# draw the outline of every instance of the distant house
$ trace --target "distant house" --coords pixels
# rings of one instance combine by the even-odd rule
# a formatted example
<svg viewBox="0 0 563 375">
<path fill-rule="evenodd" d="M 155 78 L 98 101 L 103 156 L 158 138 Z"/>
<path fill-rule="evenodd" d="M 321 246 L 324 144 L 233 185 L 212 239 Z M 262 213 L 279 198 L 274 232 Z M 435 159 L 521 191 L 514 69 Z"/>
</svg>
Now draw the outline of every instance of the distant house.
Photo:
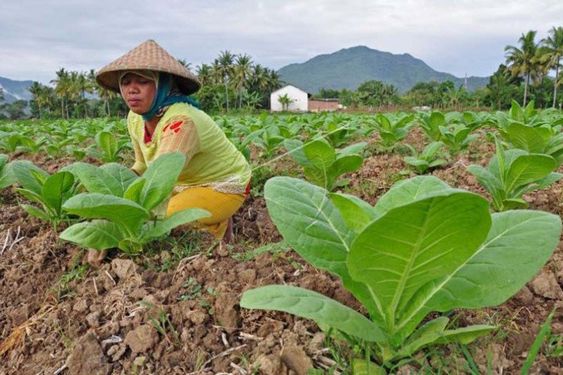
<svg viewBox="0 0 563 375">
<path fill-rule="evenodd" d="M 296 87 L 291 85 L 287 85 L 271 93 L 270 97 L 270 101 L 271 111 L 273 112 L 286 110 L 291 111 L 300 111 L 304 112 L 308 111 L 308 98 L 310 95 L 306 92 Z M 280 97 L 286 97 L 286 94 L 290 101 L 286 109 L 280 101 Z"/>
<path fill-rule="evenodd" d="M 308 104 L 308 110 L 311 112 L 331 111 L 336 111 L 343 108 L 338 99 L 309 99 Z"/>
<path fill-rule="evenodd" d="M 335 111 L 343 108 L 337 99 L 309 99 L 312 95 L 292 85 L 287 85 L 271 93 L 270 99 L 271 111 L 273 112 L 287 110 L 287 111 L 302 112 L 306 112 Z M 283 108 L 285 104 L 288 108 Z"/>
</svg>

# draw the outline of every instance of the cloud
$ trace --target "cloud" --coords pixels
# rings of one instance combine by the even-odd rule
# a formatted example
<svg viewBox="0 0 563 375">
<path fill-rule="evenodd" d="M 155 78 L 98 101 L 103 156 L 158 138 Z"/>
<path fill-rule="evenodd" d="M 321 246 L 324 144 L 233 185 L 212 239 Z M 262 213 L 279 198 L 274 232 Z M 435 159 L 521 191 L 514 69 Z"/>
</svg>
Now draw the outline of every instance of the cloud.
<svg viewBox="0 0 563 375">
<path fill-rule="evenodd" d="M 551 27 L 560 25 L 563 14 L 563 2 L 550 0 L 529 1 L 447 0 L 387 0 L 363 1 L 310 0 L 306 2 L 294 0 L 252 0 L 230 1 L 219 0 L 165 1 L 157 5 L 154 1 L 142 0 L 130 1 L 88 0 L 79 2 L 70 0 L 48 1 L 19 0 L 2 5 L 0 28 L 0 76 L 16 79 L 30 79 L 48 82 L 60 67 L 72 70 L 98 69 L 147 39 L 153 38 L 176 57 L 186 59 L 194 65 L 211 62 L 223 50 L 250 54 L 255 62 L 276 69 L 290 63 L 303 62 L 317 55 L 359 45 L 399 54 L 408 53 L 423 60 L 433 68 L 460 76 L 491 74 L 504 59 L 504 46 L 516 43 L 521 34 L 531 30 L 538 30 L 538 38 L 544 37 Z"/>
</svg>

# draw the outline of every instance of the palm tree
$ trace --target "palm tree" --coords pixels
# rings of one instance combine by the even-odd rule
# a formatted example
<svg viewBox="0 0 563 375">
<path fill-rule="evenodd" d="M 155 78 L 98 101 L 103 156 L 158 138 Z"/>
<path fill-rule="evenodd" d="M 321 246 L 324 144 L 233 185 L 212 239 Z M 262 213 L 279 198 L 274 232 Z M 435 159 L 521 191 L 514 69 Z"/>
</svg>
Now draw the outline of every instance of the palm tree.
<svg viewBox="0 0 563 375">
<path fill-rule="evenodd" d="M 552 105 L 555 109 L 557 92 L 559 84 L 559 69 L 561 66 L 561 59 L 563 56 L 563 27 L 559 26 L 560 27 L 553 27 L 549 32 L 549 36 L 541 41 L 542 47 L 540 51 L 541 56 L 540 60 L 544 61 L 548 70 L 555 69 L 555 74 L 553 94 L 553 101 Z"/>
<path fill-rule="evenodd" d="M 289 107 L 289 106 L 294 100 L 288 96 L 287 92 L 286 94 L 277 96 L 278 102 L 282 105 L 282 109 L 283 111 L 287 111 Z"/>
<path fill-rule="evenodd" d="M 535 41 L 536 31 L 528 31 L 528 33 L 524 34 L 518 39 L 521 44 L 521 48 L 509 45 L 505 47 L 506 57 L 506 61 L 513 76 L 525 76 L 525 86 L 524 91 L 523 106 L 526 105 L 529 82 L 532 77 L 537 78 L 539 71 L 539 65 L 537 59 L 538 44 Z"/>
<path fill-rule="evenodd" d="M 196 73 L 203 87 L 204 86 L 213 83 L 212 78 L 212 68 L 210 65 L 206 64 L 202 64 L 196 68 Z"/>
<path fill-rule="evenodd" d="M 236 64 L 233 69 L 234 77 L 234 84 L 239 96 L 239 108 L 242 108 L 242 102 L 243 92 L 247 86 L 249 78 L 252 73 L 252 59 L 249 55 L 245 54 L 236 57 Z"/>
<path fill-rule="evenodd" d="M 214 65 L 216 65 L 216 73 L 220 75 L 225 88 L 226 109 L 228 112 L 229 108 L 228 83 L 231 79 L 233 74 L 233 66 L 235 55 L 227 50 L 225 51 L 221 51 L 219 57 L 215 60 Z"/>
<path fill-rule="evenodd" d="M 67 118 L 69 117 L 67 104 L 69 95 L 71 91 L 71 80 L 68 72 L 63 68 L 61 68 L 56 72 L 57 78 L 49 82 L 56 84 L 55 85 L 55 94 L 60 98 L 61 102 L 61 114 L 62 118 Z"/>
</svg>

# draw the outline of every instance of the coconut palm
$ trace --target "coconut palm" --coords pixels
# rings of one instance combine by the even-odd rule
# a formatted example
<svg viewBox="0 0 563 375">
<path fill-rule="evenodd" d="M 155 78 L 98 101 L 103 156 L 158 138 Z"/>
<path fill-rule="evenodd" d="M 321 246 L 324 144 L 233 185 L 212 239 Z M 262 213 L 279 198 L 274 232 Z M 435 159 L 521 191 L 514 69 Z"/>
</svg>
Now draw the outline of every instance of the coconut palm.
<svg viewBox="0 0 563 375">
<path fill-rule="evenodd" d="M 553 101 L 552 105 L 555 109 L 557 92 L 559 84 L 559 69 L 561 66 L 561 59 L 563 56 L 563 27 L 559 26 L 560 27 L 553 27 L 549 32 L 549 36 L 541 41 L 542 48 L 540 50 L 541 57 L 540 60 L 546 63 L 546 67 L 548 70 L 555 69 L 555 75 L 553 93 Z"/>
<path fill-rule="evenodd" d="M 249 79 L 252 73 L 252 58 L 246 54 L 238 55 L 236 58 L 235 64 L 233 68 L 233 75 L 234 85 L 239 97 L 239 108 L 242 108 L 243 91 L 247 88 Z"/>
<path fill-rule="evenodd" d="M 232 77 L 233 73 L 233 67 L 235 55 L 227 50 L 221 51 L 219 57 L 215 60 L 214 64 L 216 67 L 216 74 L 220 75 L 222 83 L 224 84 L 225 90 L 226 110 L 229 111 L 229 103 L 228 84 Z"/>
<path fill-rule="evenodd" d="M 49 82 L 55 84 L 55 94 L 60 98 L 61 102 L 61 114 L 62 118 L 69 118 L 68 107 L 68 101 L 70 94 L 72 90 L 71 85 L 71 81 L 69 73 L 63 68 L 60 68 L 56 73 L 57 78 Z"/>
<path fill-rule="evenodd" d="M 525 76 L 525 83 L 523 103 L 524 107 L 526 104 L 529 84 L 531 78 L 538 79 L 539 65 L 537 58 L 538 45 L 535 41 L 536 31 L 528 31 L 527 33 L 522 35 L 519 39 L 522 48 L 510 45 L 505 47 L 506 57 L 506 61 L 513 76 Z"/>
</svg>

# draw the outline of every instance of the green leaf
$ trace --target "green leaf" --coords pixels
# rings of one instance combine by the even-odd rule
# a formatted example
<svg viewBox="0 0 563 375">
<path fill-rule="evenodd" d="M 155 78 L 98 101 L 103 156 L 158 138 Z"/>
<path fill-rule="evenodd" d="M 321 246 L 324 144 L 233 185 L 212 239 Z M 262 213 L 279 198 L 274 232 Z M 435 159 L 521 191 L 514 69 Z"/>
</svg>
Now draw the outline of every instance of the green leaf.
<svg viewBox="0 0 563 375">
<path fill-rule="evenodd" d="M 46 179 L 45 183 L 43 185 L 41 195 L 45 204 L 59 214 L 61 211 L 61 207 L 74 185 L 74 177 L 72 173 L 68 172 L 57 172 Z"/>
<path fill-rule="evenodd" d="M 436 177 L 432 176 L 420 176 L 401 181 L 392 186 L 390 190 L 379 199 L 375 207 L 375 212 L 377 217 L 381 216 L 393 208 L 408 204 L 428 197 L 448 193 L 455 190 Z"/>
<path fill-rule="evenodd" d="M 105 131 L 101 131 L 96 134 L 95 139 L 96 143 L 102 151 L 103 157 L 102 155 L 103 160 L 107 162 L 116 160 L 118 149 L 117 141 L 115 137 L 112 133 Z"/>
<path fill-rule="evenodd" d="M 330 174 L 334 176 L 335 180 L 339 176 L 345 173 L 353 172 L 359 169 L 363 162 L 363 158 L 358 155 L 346 155 L 342 156 L 339 156 L 333 164 L 329 171 Z"/>
<path fill-rule="evenodd" d="M 354 233 L 348 229 L 338 210 L 331 202 L 325 190 L 302 180 L 286 177 L 274 177 L 266 182 L 264 192 L 267 206 L 270 216 L 287 243 L 306 260 L 314 266 L 338 275 L 347 289 L 366 306 L 374 317 L 376 308 L 369 295 L 368 291 L 363 285 L 352 280 L 348 272 L 346 261 L 348 254 L 349 246 L 353 239 Z"/>
<path fill-rule="evenodd" d="M 185 156 L 175 152 L 162 155 L 152 162 L 142 176 L 146 181 L 139 195 L 139 199 L 138 203 L 146 209 L 150 211 L 170 196 L 175 184 L 177 181 L 185 162 Z"/>
<path fill-rule="evenodd" d="M 338 151 L 339 156 L 340 155 L 360 155 L 364 149 L 367 145 L 367 142 L 360 142 L 348 146 Z"/>
<path fill-rule="evenodd" d="M 31 205 L 23 204 L 20 206 L 30 215 L 39 219 L 43 221 L 49 222 L 50 218 L 47 212 Z"/>
<path fill-rule="evenodd" d="M 544 152 L 551 137 L 551 133 L 549 129 L 541 128 L 535 128 L 517 123 L 511 123 L 507 129 L 507 139 L 514 147 L 525 150 L 532 153 L 542 153 Z"/>
<path fill-rule="evenodd" d="M 124 239 L 124 234 L 118 224 L 103 220 L 93 220 L 93 221 L 74 224 L 60 234 L 61 239 L 75 243 L 85 248 L 91 248 L 99 250 L 103 250 L 117 247 L 120 241 Z"/>
<path fill-rule="evenodd" d="M 468 344 L 480 337 L 488 334 L 497 328 L 495 326 L 483 325 L 472 325 L 474 326 L 465 327 L 452 330 L 448 330 L 444 331 L 443 337 L 438 340 L 437 339 L 437 343 L 452 343 Z"/>
<path fill-rule="evenodd" d="M 402 326 L 417 324 L 431 311 L 445 312 L 458 308 L 478 308 L 500 305 L 521 289 L 541 268 L 550 257 L 558 243 L 561 230 L 561 220 L 558 216 L 539 211 L 518 210 L 492 214 L 492 225 L 485 241 L 473 255 L 445 277 L 431 282 L 419 290 L 408 309 L 401 316 Z"/>
<path fill-rule="evenodd" d="M 505 181 L 507 191 L 509 192 L 523 185 L 525 185 L 546 177 L 557 167 L 557 162 L 551 156 L 539 154 L 520 155 L 513 160 L 508 169 Z"/>
<path fill-rule="evenodd" d="M 308 159 L 303 150 L 303 144 L 300 140 L 294 139 L 286 139 L 283 143 L 288 152 L 291 156 L 299 165 L 304 166 L 308 166 L 310 163 Z"/>
<path fill-rule="evenodd" d="M 403 345 L 398 353 L 397 357 L 409 357 L 425 346 L 426 346 L 435 342 L 443 336 L 446 327 L 449 321 L 448 317 L 439 317 L 426 323 L 410 336 L 407 342 Z"/>
<path fill-rule="evenodd" d="M 120 164 L 116 163 L 109 163 L 101 166 L 100 168 L 115 180 L 119 186 L 119 191 L 124 193 L 130 185 L 132 183 L 139 178 L 133 171 L 126 167 Z M 121 192 L 120 196 L 124 195 Z"/>
<path fill-rule="evenodd" d="M 39 195 L 41 194 L 42 186 L 42 179 L 46 179 L 49 175 L 49 174 L 40 168 L 36 166 L 31 162 L 26 160 L 14 160 L 11 164 L 12 173 L 15 177 L 17 181 L 24 189 L 29 190 Z M 36 177 L 40 175 L 40 178 Z"/>
<path fill-rule="evenodd" d="M 155 225 L 151 227 L 143 234 L 143 239 L 150 239 L 159 237 L 168 233 L 174 228 L 181 225 L 206 217 L 210 217 L 211 216 L 209 212 L 205 210 L 197 208 L 191 208 L 177 212 L 163 220 L 157 221 Z"/>
<path fill-rule="evenodd" d="M 144 177 L 140 177 L 130 184 L 125 192 L 124 191 L 123 197 L 130 200 L 138 203 L 140 200 L 140 195 L 143 188 L 146 182 L 146 180 Z"/>
<path fill-rule="evenodd" d="M 361 232 L 369 222 L 375 219 L 375 212 L 372 206 L 368 203 L 354 196 L 340 193 L 331 193 L 329 196 L 332 202 L 338 209 L 347 226 L 356 233 Z"/>
<path fill-rule="evenodd" d="M 8 163 L 8 156 L 6 155 L 0 154 L 0 189 L 7 187 L 15 183 L 16 179 L 12 171 L 12 167 L 11 163 Z"/>
<path fill-rule="evenodd" d="M 550 257 L 558 243 L 561 230 L 561 219 L 555 215 L 539 211 L 518 210 L 492 214 L 493 223 L 487 238 L 475 254 L 460 265 L 457 270 L 446 279 L 441 281 L 442 286 L 428 303 L 434 311 L 446 311 L 456 308 L 478 308 L 499 305 L 521 289 L 523 285 L 534 276 Z"/>
<path fill-rule="evenodd" d="M 348 259 L 348 269 L 354 280 L 364 283 L 368 288 L 377 304 L 384 309 L 387 323 L 393 322 L 415 293 L 428 282 L 445 276 L 452 272 L 475 252 L 486 237 L 490 227 L 490 218 L 487 200 L 473 193 L 452 191 L 444 195 L 431 197 L 392 209 L 364 229 L 353 242 Z"/>
<path fill-rule="evenodd" d="M 149 212 L 139 205 L 126 199 L 110 195 L 106 195 L 97 193 L 83 193 L 75 196 L 66 201 L 62 207 L 68 212 L 85 218 L 104 219 L 123 225 L 134 232 L 143 222 L 149 218 Z"/>
<path fill-rule="evenodd" d="M 383 368 L 376 364 L 372 362 L 362 359 L 356 358 L 352 360 L 352 375 L 386 375 L 387 371 Z"/>
<path fill-rule="evenodd" d="M 305 154 L 310 163 L 316 168 L 320 170 L 327 170 L 330 166 L 336 159 L 336 154 L 334 148 L 327 142 L 323 140 L 315 140 L 305 144 L 303 148 Z"/>
<path fill-rule="evenodd" d="M 93 165 L 81 162 L 77 162 L 65 168 L 77 177 L 80 182 L 86 189 L 89 193 L 97 193 L 111 195 L 119 197 L 122 197 L 124 191 L 120 181 L 113 177 L 112 175 L 101 168 Z"/>
<path fill-rule="evenodd" d="M 269 285 L 244 292 L 240 302 L 240 307 L 252 309 L 266 309 L 286 312 L 294 315 L 313 320 L 318 323 L 327 325 L 345 333 L 370 342 L 386 342 L 386 337 L 379 327 L 361 314 L 346 306 L 321 294 L 305 289 L 291 286 Z"/>
</svg>

